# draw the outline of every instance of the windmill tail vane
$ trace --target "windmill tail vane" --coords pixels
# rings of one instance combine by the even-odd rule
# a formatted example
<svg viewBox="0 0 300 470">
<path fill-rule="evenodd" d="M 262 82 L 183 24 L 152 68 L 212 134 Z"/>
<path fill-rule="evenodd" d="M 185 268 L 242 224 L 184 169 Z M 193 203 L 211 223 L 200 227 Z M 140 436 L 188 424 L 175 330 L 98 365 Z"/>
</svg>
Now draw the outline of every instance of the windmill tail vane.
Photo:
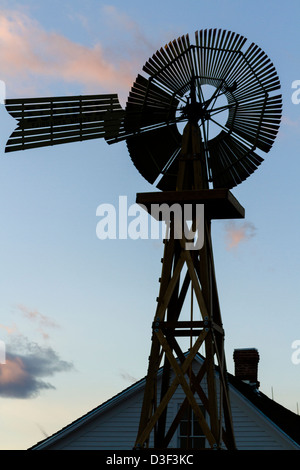
<svg viewBox="0 0 300 470">
<path fill-rule="evenodd" d="M 175 225 L 169 221 L 170 237 L 164 241 L 165 245 L 159 296 L 153 324 L 152 342 L 136 447 L 149 446 L 154 431 L 154 447 L 165 449 L 174 438 L 174 434 L 187 411 L 193 414 L 204 436 L 190 440 L 183 436 L 180 446 L 208 443 L 210 448 L 236 448 L 231 415 L 224 348 L 224 333 L 218 298 L 212 249 L 211 224 L 212 219 L 244 218 L 244 210 L 229 190 L 243 182 L 260 166 L 264 159 L 258 152 L 268 153 L 272 147 L 279 129 L 282 110 L 282 96 L 276 92 L 280 89 L 280 82 L 274 66 L 265 53 L 254 43 L 248 45 L 245 36 L 219 29 L 197 30 L 192 44 L 188 35 L 177 38 L 156 52 L 143 66 L 144 76 L 139 73 L 129 92 L 125 110 L 120 104 L 117 94 L 13 99 L 6 99 L 6 110 L 19 123 L 8 140 L 5 151 L 9 152 L 80 141 L 103 138 L 110 144 L 125 141 L 132 161 L 139 173 L 151 184 L 155 184 L 160 191 L 137 195 L 137 202 L 148 210 L 152 203 L 204 204 L 204 243 L 200 250 L 187 250 L 183 239 L 177 240 L 174 235 Z M 194 292 L 201 317 L 196 322 L 192 312 L 190 321 L 179 320 L 188 289 Z M 186 395 L 168 430 L 170 418 L 168 405 L 179 384 Z M 183 352 L 178 342 L 178 336 L 197 336 L 187 355 Z M 206 353 L 202 367 L 196 373 L 191 367 L 201 345 Z M 160 400 L 158 396 L 158 371 L 162 362 Z M 218 363 L 219 381 L 219 393 L 215 376 L 215 359 Z M 180 278 L 186 268 L 182 284 Z M 185 378 L 188 373 L 190 378 L 189 384 Z M 171 369 L 175 375 L 171 381 Z"/>
</svg>

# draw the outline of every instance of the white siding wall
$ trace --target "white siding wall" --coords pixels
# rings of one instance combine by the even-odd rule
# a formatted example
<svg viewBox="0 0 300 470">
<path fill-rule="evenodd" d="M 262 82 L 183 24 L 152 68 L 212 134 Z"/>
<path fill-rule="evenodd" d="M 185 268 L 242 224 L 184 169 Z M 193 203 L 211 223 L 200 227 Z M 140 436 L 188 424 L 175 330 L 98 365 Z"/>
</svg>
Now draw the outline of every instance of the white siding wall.
<svg viewBox="0 0 300 470">
<path fill-rule="evenodd" d="M 89 423 L 84 425 L 83 428 L 73 433 L 62 441 L 59 446 L 55 445 L 54 447 L 59 449 L 70 450 L 80 449 L 85 450 L 97 450 L 101 449 L 108 450 L 130 450 L 134 447 L 137 431 L 139 420 L 142 395 L 138 393 L 128 398 L 107 410 Z"/>
<path fill-rule="evenodd" d="M 234 391 L 231 391 L 231 401 L 234 429 L 237 448 L 243 450 L 282 450 L 300 448 L 299 446 L 295 446 L 293 442 L 266 417 L 261 413 L 241 395 Z"/>
</svg>

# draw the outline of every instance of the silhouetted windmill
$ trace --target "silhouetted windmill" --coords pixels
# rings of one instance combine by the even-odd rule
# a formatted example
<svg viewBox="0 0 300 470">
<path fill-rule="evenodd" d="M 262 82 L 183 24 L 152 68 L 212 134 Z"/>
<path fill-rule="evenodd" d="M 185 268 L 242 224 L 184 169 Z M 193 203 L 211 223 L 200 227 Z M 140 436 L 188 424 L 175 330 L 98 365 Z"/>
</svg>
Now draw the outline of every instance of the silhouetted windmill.
<svg viewBox="0 0 300 470">
<path fill-rule="evenodd" d="M 282 102 L 281 95 L 271 95 L 281 87 L 275 68 L 264 52 L 253 43 L 246 47 L 246 38 L 236 33 L 213 29 L 196 32 L 194 45 L 190 43 L 189 35 L 180 37 L 155 53 L 144 65 L 143 70 L 148 76 L 138 75 L 131 89 L 125 109 L 121 107 L 116 94 L 26 99 L 11 99 L 6 101 L 6 109 L 18 122 L 18 126 L 7 142 L 6 152 L 104 137 L 109 144 L 125 140 L 133 163 L 144 178 L 151 184 L 156 183 L 160 192 L 137 194 L 137 201 L 151 213 L 152 204 L 191 204 L 194 210 L 191 217 L 195 241 L 200 229 L 204 231 L 204 244 L 200 249 L 186 248 L 186 219 L 180 219 L 182 237 L 176 237 L 178 227 L 169 213 L 160 284 L 160 290 L 154 319 L 148 370 L 138 433 L 135 446 L 142 447 L 152 445 L 156 448 L 167 448 L 183 417 L 189 424 L 186 435 L 178 446 L 221 448 L 235 449 L 235 443 L 227 383 L 223 328 L 215 278 L 211 236 L 211 219 L 244 218 L 244 210 L 229 190 L 243 181 L 256 170 L 263 160 L 255 151 L 269 152 L 280 126 Z M 173 416 L 168 411 L 168 405 L 179 384 L 183 390 L 185 399 Z M 198 318 L 191 304 L 189 320 L 180 321 L 189 288 L 196 299 Z M 198 372 L 191 370 L 191 364 L 201 345 L 205 348 L 203 364 Z M 196 206 L 204 203 L 204 227 L 196 227 Z M 185 354 L 179 342 L 179 337 L 190 338 L 190 348 Z M 192 422 L 197 424 L 203 436 L 202 440 L 191 434 Z M 162 364 L 162 389 L 158 390 L 157 372 Z M 153 431 L 154 443 L 150 440 Z"/>
</svg>

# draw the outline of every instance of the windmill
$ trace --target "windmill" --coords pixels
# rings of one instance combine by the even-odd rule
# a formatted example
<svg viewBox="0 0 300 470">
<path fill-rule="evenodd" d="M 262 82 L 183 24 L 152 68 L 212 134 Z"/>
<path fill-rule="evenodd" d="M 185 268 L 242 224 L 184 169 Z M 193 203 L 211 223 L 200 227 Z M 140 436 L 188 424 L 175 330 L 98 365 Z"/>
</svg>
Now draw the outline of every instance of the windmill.
<svg viewBox="0 0 300 470">
<path fill-rule="evenodd" d="M 151 184 L 155 184 L 159 191 L 137 194 L 136 201 L 152 215 L 152 206 L 165 204 L 183 208 L 188 204 L 192 209 L 188 219 L 181 215 L 180 220 L 169 212 L 165 218 L 167 230 L 165 239 L 159 294 L 152 327 L 151 347 L 143 401 L 135 447 L 167 448 L 183 417 L 197 421 L 207 447 L 235 449 L 224 347 L 224 333 L 218 297 L 211 238 L 211 221 L 217 219 L 244 218 L 244 210 L 230 190 L 248 178 L 264 160 L 256 151 L 269 152 L 279 129 L 282 104 L 281 95 L 273 94 L 281 86 L 274 66 L 264 52 L 254 43 L 247 46 L 245 37 L 229 31 L 212 29 L 196 31 L 193 45 L 188 35 L 180 37 L 159 50 L 145 63 L 143 70 L 146 76 L 138 75 L 130 91 L 125 109 L 121 107 L 116 94 L 18 99 L 6 99 L 6 109 L 19 123 L 6 144 L 6 152 L 92 139 L 103 138 L 110 144 L 125 140 L 133 163 L 142 176 Z M 171 398 L 180 385 L 185 398 L 173 417 L 167 412 Z M 191 366 L 200 348 L 204 349 L 203 364 L 196 373 Z M 191 292 L 188 319 L 182 320 L 183 308 L 187 301 L 188 291 Z M 181 446 L 192 447 L 200 443 L 188 435 Z M 197 216 L 197 206 L 205 207 L 200 226 Z M 184 352 L 180 342 L 182 338 L 190 342 L 188 351 Z M 160 390 L 158 384 L 158 370 L 162 371 Z M 196 246 L 201 232 L 203 239 L 200 247 Z M 187 243 L 188 235 L 192 234 L 192 245 Z"/>
</svg>

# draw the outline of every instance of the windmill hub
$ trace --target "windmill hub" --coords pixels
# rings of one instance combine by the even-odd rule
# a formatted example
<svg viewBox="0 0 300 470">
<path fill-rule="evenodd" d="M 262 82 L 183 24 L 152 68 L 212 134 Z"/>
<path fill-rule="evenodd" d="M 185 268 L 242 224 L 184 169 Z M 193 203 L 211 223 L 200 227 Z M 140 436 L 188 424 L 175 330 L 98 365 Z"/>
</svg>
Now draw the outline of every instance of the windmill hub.
<svg viewBox="0 0 300 470">
<path fill-rule="evenodd" d="M 181 108 L 181 113 L 183 118 L 187 118 L 188 121 L 197 123 L 201 120 L 203 119 L 205 120 L 209 119 L 210 111 L 206 109 L 205 108 L 200 102 L 188 102 L 185 106 Z"/>
</svg>

